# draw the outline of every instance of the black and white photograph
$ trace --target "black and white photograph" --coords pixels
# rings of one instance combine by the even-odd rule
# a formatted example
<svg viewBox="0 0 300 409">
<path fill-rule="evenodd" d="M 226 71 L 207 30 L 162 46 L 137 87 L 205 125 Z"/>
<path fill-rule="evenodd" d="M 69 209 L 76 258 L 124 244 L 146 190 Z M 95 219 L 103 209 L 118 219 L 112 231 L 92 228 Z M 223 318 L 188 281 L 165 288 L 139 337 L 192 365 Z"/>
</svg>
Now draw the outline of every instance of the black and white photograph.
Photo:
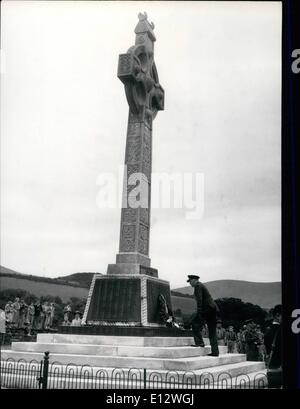
<svg viewBox="0 0 300 409">
<path fill-rule="evenodd" d="M 1 5 L 1 263 L 0 284 L 1 389 L 99 389 L 120 390 L 151 389 L 282 389 L 282 175 L 282 2 L 276 1 L 4 1 Z M 127 403 L 114 392 L 106 403 Z M 177 399 L 193 399 L 179 394 Z"/>
</svg>

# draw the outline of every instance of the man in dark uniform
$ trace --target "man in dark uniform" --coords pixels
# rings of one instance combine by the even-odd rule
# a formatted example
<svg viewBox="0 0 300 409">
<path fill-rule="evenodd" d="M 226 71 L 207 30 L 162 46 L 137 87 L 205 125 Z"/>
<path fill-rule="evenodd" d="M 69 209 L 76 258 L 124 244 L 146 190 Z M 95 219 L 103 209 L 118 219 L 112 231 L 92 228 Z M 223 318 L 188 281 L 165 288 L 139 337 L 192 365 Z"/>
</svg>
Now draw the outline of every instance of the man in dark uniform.
<svg viewBox="0 0 300 409">
<path fill-rule="evenodd" d="M 225 341 L 226 339 L 226 344 L 228 348 L 228 353 L 234 353 L 236 348 L 237 335 L 236 334 L 234 330 L 234 328 L 232 325 L 228 327 L 228 331 L 226 332 Z"/>
<path fill-rule="evenodd" d="M 201 347 L 205 347 L 201 331 L 205 322 L 207 323 L 209 337 L 211 348 L 211 352 L 210 356 L 219 356 L 218 341 L 217 342 L 216 329 L 217 315 L 219 315 L 219 310 L 217 305 L 212 298 L 207 288 L 199 280 L 199 276 L 195 275 L 188 275 L 188 279 L 187 281 L 194 289 L 194 294 L 197 304 L 197 312 L 193 316 L 191 324 L 195 343 L 196 344 L 192 346 Z"/>
<path fill-rule="evenodd" d="M 245 333 L 246 349 L 247 361 L 259 361 L 259 348 L 258 348 L 260 341 L 259 336 L 256 330 L 256 324 L 254 320 L 253 319 L 249 319 L 244 322 L 247 324 L 247 329 Z"/>
<path fill-rule="evenodd" d="M 225 328 L 222 327 L 222 320 L 218 319 L 216 325 L 216 336 L 217 334 L 218 345 L 220 345 L 224 346 L 225 344 L 225 340 L 226 332 Z"/>
<path fill-rule="evenodd" d="M 42 306 L 40 302 L 41 301 L 37 301 L 34 307 L 35 307 L 34 318 L 34 329 L 39 330 L 41 329 L 41 316 Z"/>
<path fill-rule="evenodd" d="M 241 330 L 241 347 L 242 345 L 241 353 L 245 354 L 246 352 L 246 342 L 245 337 L 247 330 L 247 326 L 246 324 L 244 325 L 243 326 Z"/>
</svg>

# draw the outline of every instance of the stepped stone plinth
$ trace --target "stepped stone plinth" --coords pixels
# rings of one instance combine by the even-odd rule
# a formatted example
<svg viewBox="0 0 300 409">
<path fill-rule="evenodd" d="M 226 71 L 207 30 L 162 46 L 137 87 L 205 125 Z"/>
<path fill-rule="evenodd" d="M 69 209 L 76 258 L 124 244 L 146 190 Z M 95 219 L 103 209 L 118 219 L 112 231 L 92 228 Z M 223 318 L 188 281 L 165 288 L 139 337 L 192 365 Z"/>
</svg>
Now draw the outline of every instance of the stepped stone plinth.
<svg viewBox="0 0 300 409">
<path fill-rule="evenodd" d="M 168 380 L 171 373 L 176 373 L 180 383 L 188 376 L 192 376 L 195 383 L 200 385 L 204 378 L 208 378 L 218 385 L 220 378 L 229 378 L 230 382 L 237 377 L 246 376 L 249 382 L 253 382 L 256 377 L 263 377 L 265 370 L 264 362 L 248 362 L 244 354 L 228 354 L 226 346 L 220 346 L 220 357 L 209 357 L 210 347 L 206 338 L 204 348 L 195 348 L 190 346 L 193 342 L 192 337 L 149 337 L 90 335 L 60 334 L 38 334 L 36 342 L 13 342 L 10 350 L 2 350 L 2 360 L 11 359 L 29 362 L 42 361 L 45 350 L 50 352 L 50 364 L 59 369 L 64 367 L 89 368 L 94 373 L 104 371 L 108 379 L 112 380 L 117 370 L 125 376 L 135 370 L 139 373 L 146 369 L 147 381 L 151 382 L 151 374 L 156 373 L 165 384 L 164 387 L 170 387 Z"/>
</svg>

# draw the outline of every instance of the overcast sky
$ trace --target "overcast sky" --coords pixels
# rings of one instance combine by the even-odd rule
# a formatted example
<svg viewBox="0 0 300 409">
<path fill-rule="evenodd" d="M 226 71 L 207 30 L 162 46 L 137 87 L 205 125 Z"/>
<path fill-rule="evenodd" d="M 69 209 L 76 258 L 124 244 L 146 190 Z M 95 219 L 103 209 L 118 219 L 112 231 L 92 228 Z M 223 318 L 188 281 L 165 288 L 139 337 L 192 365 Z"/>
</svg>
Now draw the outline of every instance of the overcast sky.
<svg viewBox="0 0 300 409">
<path fill-rule="evenodd" d="M 54 277 L 82 271 L 106 272 L 107 264 L 114 263 L 119 241 L 120 209 L 99 209 L 95 203 L 98 192 L 97 177 L 104 172 L 118 172 L 124 160 L 128 108 L 123 86 L 116 76 L 119 53 L 125 53 L 134 42 L 138 11 L 147 11 L 149 20 L 155 22 L 155 59 L 161 84 L 165 90 L 165 111 L 159 112 L 154 122 L 153 139 L 153 172 L 203 172 L 205 188 L 205 211 L 201 220 L 187 220 L 186 209 L 153 209 L 151 217 L 150 257 L 161 278 L 169 280 L 172 288 L 186 285 L 186 274 L 198 273 L 204 282 L 219 279 L 236 279 L 252 281 L 279 281 L 281 276 L 281 196 L 280 163 L 281 145 L 281 2 L 25 2 L 3 1 L 1 5 L 2 78 L 1 99 L 1 264 L 18 272 Z"/>
</svg>

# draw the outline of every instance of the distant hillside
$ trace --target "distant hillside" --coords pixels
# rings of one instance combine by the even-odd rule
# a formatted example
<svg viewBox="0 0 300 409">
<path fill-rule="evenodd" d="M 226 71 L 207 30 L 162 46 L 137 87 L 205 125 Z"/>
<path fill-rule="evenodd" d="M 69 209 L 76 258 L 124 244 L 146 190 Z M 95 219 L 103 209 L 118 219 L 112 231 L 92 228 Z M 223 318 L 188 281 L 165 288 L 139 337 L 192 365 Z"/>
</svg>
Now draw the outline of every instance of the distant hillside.
<svg viewBox="0 0 300 409">
<path fill-rule="evenodd" d="M 82 272 L 73 274 L 67 276 L 59 277 L 57 278 L 60 279 L 66 280 L 69 282 L 75 283 L 85 288 L 89 288 L 93 277 L 95 273 L 91 272 Z"/>
<path fill-rule="evenodd" d="M 279 282 L 262 283 L 258 282 L 253 282 L 234 280 L 218 280 L 205 283 L 211 294 L 214 299 L 223 298 L 230 298 L 228 297 L 238 298 L 245 302 L 249 302 L 253 304 L 257 304 L 263 308 L 270 309 L 275 305 L 281 303 L 281 283 Z M 189 295 L 193 295 L 193 289 L 190 285 L 185 287 L 173 289 L 174 291 Z"/>
<path fill-rule="evenodd" d="M 0 269 L 0 291 L 8 289 L 24 290 L 33 294 L 38 297 L 47 295 L 58 296 L 66 303 L 71 297 L 86 298 L 88 294 L 88 288 L 84 288 L 76 282 L 70 282 L 64 279 L 55 279 L 24 274 L 19 273 L 1 266 Z"/>
<path fill-rule="evenodd" d="M 72 277 L 72 275 L 59 278 L 54 278 L 38 276 L 37 275 L 23 274 L 7 268 L 2 266 L 0 266 L 0 276 L 2 277 L 6 277 L 23 278 L 29 280 L 43 282 L 62 284 L 66 284 L 72 286 L 80 287 L 82 286 L 80 282 L 70 280 L 69 277 Z M 93 274 L 91 273 L 78 273 L 81 274 Z"/>
<path fill-rule="evenodd" d="M 171 297 L 172 303 L 172 309 L 176 316 L 176 310 L 180 309 L 182 314 L 189 315 L 195 312 L 196 308 L 196 302 L 194 298 L 192 297 L 180 297 L 172 295 Z"/>
<path fill-rule="evenodd" d="M 3 266 L 0 266 L 0 273 L 3 274 L 19 275 L 23 275 L 22 274 L 15 271 L 11 269 L 7 268 Z"/>
</svg>

